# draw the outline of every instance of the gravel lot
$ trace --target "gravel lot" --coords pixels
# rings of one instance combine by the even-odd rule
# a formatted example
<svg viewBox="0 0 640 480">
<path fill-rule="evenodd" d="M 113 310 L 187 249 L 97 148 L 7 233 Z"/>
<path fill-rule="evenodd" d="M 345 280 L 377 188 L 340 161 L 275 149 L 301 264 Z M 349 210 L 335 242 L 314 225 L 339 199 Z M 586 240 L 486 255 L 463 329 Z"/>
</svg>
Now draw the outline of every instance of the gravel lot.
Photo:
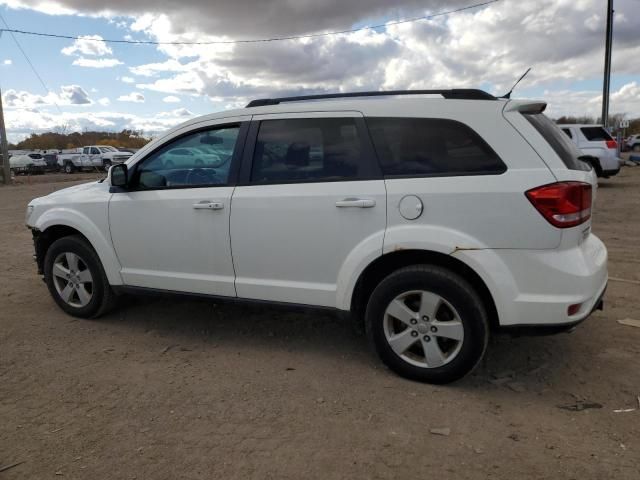
<svg viewBox="0 0 640 480">
<path fill-rule="evenodd" d="M 405 381 L 386 370 L 368 350 L 365 341 L 348 323 L 333 316 L 172 298 L 135 298 L 100 321 L 83 321 L 66 316 L 54 304 L 34 267 L 30 234 L 22 224 L 27 200 L 70 185 L 68 176 L 46 175 L 17 186 L 0 187 L 0 468 L 21 463 L 0 473 L 0 479 L 76 478 L 80 479 L 321 478 L 434 478 L 515 478 L 640 479 L 640 329 L 616 323 L 618 319 L 640 318 L 640 167 L 624 169 L 618 177 L 600 182 L 593 229 L 610 248 L 610 276 L 637 282 L 610 281 L 603 312 L 598 312 L 572 334 L 530 338 L 493 337 L 486 360 L 473 375 L 451 386 L 438 387 Z"/>
</svg>

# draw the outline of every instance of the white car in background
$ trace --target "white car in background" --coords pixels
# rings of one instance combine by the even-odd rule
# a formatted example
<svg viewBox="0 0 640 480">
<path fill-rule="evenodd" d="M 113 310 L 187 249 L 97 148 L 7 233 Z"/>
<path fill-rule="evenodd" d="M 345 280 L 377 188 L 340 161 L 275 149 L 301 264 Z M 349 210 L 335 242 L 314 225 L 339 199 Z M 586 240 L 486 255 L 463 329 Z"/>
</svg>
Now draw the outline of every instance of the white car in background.
<svg viewBox="0 0 640 480">
<path fill-rule="evenodd" d="M 11 156 L 9 160 L 10 164 L 10 169 L 15 173 L 44 173 L 47 166 L 46 162 L 42 154 L 36 153 L 31 153 L 25 154 Z"/>
<path fill-rule="evenodd" d="M 640 152 L 640 134 L 635 134 L 630 136 L 629 136 L 625 142 L 628 149 L 634 152 Z"/>
<path fill-rule="evenodd" d="M 618 155 L 618 146 L 617 142 L 601 125 L 585 124 L 564 124 L 559 126 L 567 136 L 587 158 L 583 159 L 593 167 L 598 177 L 608 178 L 615 175 L 619 172 L 622 161 Z"/>
</svg>

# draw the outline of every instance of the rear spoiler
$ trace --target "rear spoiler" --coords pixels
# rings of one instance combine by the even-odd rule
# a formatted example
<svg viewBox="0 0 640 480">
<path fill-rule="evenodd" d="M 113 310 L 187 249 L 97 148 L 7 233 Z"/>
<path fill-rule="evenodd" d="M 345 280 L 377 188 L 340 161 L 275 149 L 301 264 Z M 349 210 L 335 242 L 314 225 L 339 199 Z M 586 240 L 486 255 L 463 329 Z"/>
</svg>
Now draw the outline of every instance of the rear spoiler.
<svg viewBox="0 0 640 480">
<path fill-rule="evenodd" d="M 509 100 L 506 104 L 503 110 L 505 112 L 509 112 L 516 111 L 525 114 L 531 114 L 542 113 L 546 109 L 547 103 L 543 101 L 521 100 Z"/>
</svg>

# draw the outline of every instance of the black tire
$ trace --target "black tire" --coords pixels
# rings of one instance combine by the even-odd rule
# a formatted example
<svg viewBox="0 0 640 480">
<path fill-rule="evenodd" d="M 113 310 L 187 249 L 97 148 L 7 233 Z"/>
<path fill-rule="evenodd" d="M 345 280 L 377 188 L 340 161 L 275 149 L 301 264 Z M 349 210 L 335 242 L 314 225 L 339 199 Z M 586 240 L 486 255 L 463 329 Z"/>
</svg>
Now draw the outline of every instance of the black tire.
<svg viewBox="0 0 640 480">
<path fill-rule="evenodd" d="M 640 152 L 640 144 L 634 144 L 632 147 L 632 151 L 635 152 Z"/>
<path fill-rule="evenodd" d="M 64 166 L 64 169 L 65 173 L 70 174 L 74 172 L 75 170 L 75 169 L 74 165 L 70 162 L 66 162 Z"/>
<path fill-rule="evenodd" d="M 83 318 L 96 318 L 104 314 L 115 305 L 115 296 L 110 286 L 98 255 L 84 237 L 77 235 L 60 238 L 55 241 L 46 252 L 44 263 L 44 275 L 47 286 L 54 300 L 62 310 L 73 316 Z M 55 260 L 59 255 L 67 252 L 77 255 L 90 272 L 92 279 L 92 287 L 91 298 L 87 305 L 80 307 L 71 305 L 65 302 L 57 290 L 52 273 Z"/>
<path fill-rule="evenodd" d="M 372 292 L 366 309 L 365 324 L 370 343 L 384 364 L 399 375 L 412 380 L 436 384 L 445 384 L 458 380 L 472 371 L 480 362 L 488 345 L 489 331 L 486 311 L 483 303 L 479 296 L 467 281 L 459 275 L 447 269 L 438 266 L 424 265 L 417 265 L 400 269 L 387 276 Z M 454 308 L 458 315 L 464 331 L 464 335 L 456 354 L 445 364 L 437 367 L 417 366 L 404 359 L 392 349 L 385 335 L 385 311 L 392 301 L 404 293 L 418 290 L 427 291 L 438 295 Z"/>
<path fill-rule="evenodd" d="M 112 165 L 112 162 L 109 160 L 104 160 L 103 163 L 103 169 L 107 172 Z"/>
</svg>

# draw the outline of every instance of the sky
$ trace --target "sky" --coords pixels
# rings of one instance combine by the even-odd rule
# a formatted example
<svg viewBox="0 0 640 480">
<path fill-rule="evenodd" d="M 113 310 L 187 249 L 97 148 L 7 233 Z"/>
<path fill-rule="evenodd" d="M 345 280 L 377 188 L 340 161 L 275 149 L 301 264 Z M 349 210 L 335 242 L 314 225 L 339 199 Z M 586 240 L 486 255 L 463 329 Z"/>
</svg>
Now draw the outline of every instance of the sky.
<svg viewBox="0 0 640 480">
<path fill-rule="evenodd" d="M 495 95 L 503 95 L 529 66 L 532 70 L 512 96 L 547 100 L 549 116 L 600 114 L 606 9 L 606 0 L 501 0 L 484 6 L 420 21 L 393 24 L 399 20 L 420 17 L 471 5 L 481 0 L 219 0 L 135 0 L 0 0 L 0 27 L 82 37 L 79 41 L 3 33 L 0 39 L 0 85 L 9 140 L 15 142 L 33 133 L 52 131 L 112 130 L 135 129 L 153 137 L 193 116 L 244 106 L 249 100 L 262 97 L 367 90 L 441 88 L 481 88 Z M 615 0 L 614 34 L 610 112 L 640 118 L 640 0 Z M 132 45 L 97 42 L 90 39 L 150 40 L 160 42 L 229 41 L 301 35 L 359 28 L 376 24 L 384 27 L 334 35 L 260 43 L 201 45 Z M 19 43 L 42 80 L 35 75 L 15 41 Z"/>
</svg>

